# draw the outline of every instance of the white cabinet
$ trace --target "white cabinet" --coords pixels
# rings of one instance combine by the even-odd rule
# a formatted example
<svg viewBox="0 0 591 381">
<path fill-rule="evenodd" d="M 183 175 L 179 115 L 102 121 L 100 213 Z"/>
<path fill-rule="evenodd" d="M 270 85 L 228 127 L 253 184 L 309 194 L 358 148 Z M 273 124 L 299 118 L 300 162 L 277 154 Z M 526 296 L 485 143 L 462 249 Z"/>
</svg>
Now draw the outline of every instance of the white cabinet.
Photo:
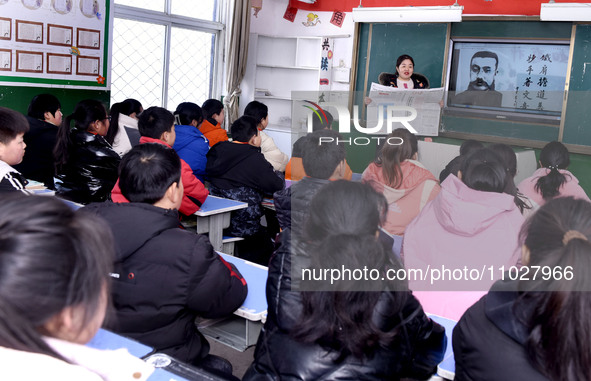
<svg viewBox="0 0 591 381">
<path fill-rule="evenodd" d="M 285 153 L 290 154 L 292 144 L 300 136 L 305 134 L 308 109 L 303 107 L 299 102 L 292 102 L 293 97 L 299 100 L 305 99 L 314 101 L 318 99 L 322 45 L 322 36 L 275 36 L 251 33 L 249 43 L 248 63 L 244 78 L 241 84 L 240 110 L 242 114 L 247 104 L 254 99 L 267 105 L 269 109 L 269 124 L 266 132 L 273 137 L 276 143 Z M 349 60 L 344 61 L 343 57 L 350 53 L 352 48 L 347 45 L 350 35 L 330 36 L 335 39 L 335 57 L 347 68 L 339 68 L 340 72 L 333 65 L 331 91 L 337 91 L 348 95 L 350 64 Z M 336 52 L 341 52 L 339 56 Z"/>
<path fill-rule="evenodd" d="M 321 49 L 321 37 L 280 37 L 261 35 L 255 35 L 251 42 L 256 38 L 256 63 L 254 73 L 254 99 L 264 103 L 269 107 L 269 128 L 283 129 L 287 130 L 292 127 L 292 116 L 291 118 L 293 92 L 318 90 L 319 69 Z"/>
</svg>

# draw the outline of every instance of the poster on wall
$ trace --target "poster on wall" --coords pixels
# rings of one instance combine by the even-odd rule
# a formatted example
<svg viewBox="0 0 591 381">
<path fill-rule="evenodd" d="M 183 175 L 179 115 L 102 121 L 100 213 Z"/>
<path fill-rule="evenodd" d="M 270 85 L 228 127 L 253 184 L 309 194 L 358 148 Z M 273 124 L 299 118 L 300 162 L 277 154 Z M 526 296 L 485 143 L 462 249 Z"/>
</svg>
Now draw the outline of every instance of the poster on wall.
<svg viewBox="0 0 591 381">
<path fill-rule="evenodd" d="M 100 89 L 109 90 L 110 86 L 109 66 L 110 46 L 108 39 L 108 26 L 110 14 L 110 2 L 106 0 L 6 0 L 0 2 L 0 78 L 0 85 Z"/>
</svg>

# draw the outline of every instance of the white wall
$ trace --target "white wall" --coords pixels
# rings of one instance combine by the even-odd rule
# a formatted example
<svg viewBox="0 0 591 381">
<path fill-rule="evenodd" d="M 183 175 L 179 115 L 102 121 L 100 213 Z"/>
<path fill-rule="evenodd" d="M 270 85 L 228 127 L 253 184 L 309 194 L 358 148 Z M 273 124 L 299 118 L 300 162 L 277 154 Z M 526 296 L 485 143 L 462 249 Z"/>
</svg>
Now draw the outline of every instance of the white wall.
<svg viewBox="0 0 591 381">
<path fill-rule="evenodd" d="M 338 66 L 342 62 L 346 68 L 351 68 L 353 52 L 353 44 L 354 24 L 350 13 L 346 14 L 342 27 L 338 27 L 330 23 L 332 12 L 315 12 L 299 10 L 293 23 L 283 18 L 288 5 L 288 0 L 264 0 L 262 9 L 258 13 L 258 17 L 251 17 L 251 33 L 267 35 L 292 37 L 299 36 L 313 36 L 317 37 L 349 35 L 343 38 L 335 38 L 334 47 L 333 66 Z M 240 103 L 240 112 L 242 113 L 246 104 L 253 100 L 254 88 L 254 77 L 256 61 L 256 39 L 251 38 L 249 48 L 247 69 L 241 86 L 242 92 Z M 314 13 L 318 15 L 319 23 L 312 27 L 307 27 L 302 24 L 306 22 L 308 13 Z M 349 85 L 334 82 L 333 89 L 338 90 L 349 91 Z M 271 52 L 269 54 L 281 54 Z"/>
</svg>

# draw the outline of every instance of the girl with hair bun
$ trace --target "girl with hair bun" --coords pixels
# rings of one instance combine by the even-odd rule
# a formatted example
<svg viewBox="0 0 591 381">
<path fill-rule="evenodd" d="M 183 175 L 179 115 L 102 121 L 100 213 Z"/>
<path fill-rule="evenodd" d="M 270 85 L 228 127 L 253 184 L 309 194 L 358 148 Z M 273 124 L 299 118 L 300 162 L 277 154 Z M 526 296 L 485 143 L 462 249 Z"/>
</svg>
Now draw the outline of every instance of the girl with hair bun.
<svg viewBox="0 0 591 381">
<path fill-rule="evenodd" d="M 522 181 L 518 186 L 520 191 L 539 205 L 542 205 L 551 199 L 558 197 L 572 196 L 572 197 L 591 201 L 580 185 L 578 179 L 570 172 L 567 169 L 570 164 L 570 156 L 566 147 L 561 143 L 556 140 L 545 145 L 540 154 L 539 160 L 540 168 L 534 172 L 532 176 Z"/>
<path fill-rule="evenodd" d="M 81 101 L 77 104 L 73 113 L 67 117 L 59 128 L 54 153 L 56 169 L 55 185 L 57 194 L 72 201 L 84 204 L 92 202 L 101 202 L 107 199 L 117 180 L 120 157 L 105 139 L 110 126 L 110 118 L 103 104 L 99 100 L 88 99 Z M 74 121 L 74 128 L 70 127 Z"/>
<path fill-rule="evenodd" d="M 455 363 L 455 380 L 549 380 L 574 381 L 591 379 L 591 321 L 588 317 L 591 311 L 591 203 L 570 197 L 553 199 L 541 207 L 524 225 L 521 231 L 520 240 L 523 245 L 523 263 L 530 272 L 525 276 L 524 268 L 510 280 L 508 276 L 496 282 L 486 296 L 469 308 L 454 329 L 453 340 Z M 536 277 L 535 270 L 540 269 Z"/>
<path fill-rule="evenodd" d="M 509 267 L 517 264 L 520 254 L 518 242 L 518 234 L 524 219 L 515 202 L 514 195 L 505 193 L 507 182 L 507 174 L 501 159 L 495 152 L 486 147 L 470 153 L 462 163 L 457 176 L 450 174 L 442 185 L 442 190 L 434 200 L 428 204 L 406 229 L 402 249 L 406 268 L 426 271 L 430 268 L 462 271 L 466 267 L 466 275 L 442 278 L 432 283 L 427 279 L 411 279 L 409 285 L 427 312 L 453 319 L 458 320 L 465 310 L 480 298 L 500 276 L 497 271 L 476 276 L 469 270 Z"/>
<path fill-rule="evenodd" d="M 121 381 L 145 381 L 153 370 L 151 366 L 129 354 L 126 350 L 103 351 L 84 346 L 94 336 L 103 323 L 109 299 L 109 275 L 112 265 L 114 247 L 110 230 L 101 219 L 76 212 L 57 198 L 36 196 L 24 197 L 4 197 L 0 206 L 0 356 L 2 360 L 0 378 L 7 380 Z"/>
</svg>

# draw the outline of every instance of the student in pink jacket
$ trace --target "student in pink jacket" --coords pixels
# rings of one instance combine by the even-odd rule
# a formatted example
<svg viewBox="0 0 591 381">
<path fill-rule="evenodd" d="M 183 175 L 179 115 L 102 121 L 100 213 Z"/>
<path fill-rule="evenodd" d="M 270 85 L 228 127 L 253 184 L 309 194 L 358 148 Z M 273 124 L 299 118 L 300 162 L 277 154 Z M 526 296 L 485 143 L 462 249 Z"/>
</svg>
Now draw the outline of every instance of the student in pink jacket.
<svg viewBox="0 0 591 381">
<path fill-rule="evenodd" d="M 566 147 L 560 142 L 554 141 L 545 145 L 541 151 L 539 163 L 541 167 L 530 177 L 524 180 L 518 185 L 519 191 L 541 206 L 542 205 L 553 198 L 571 196 L 575 198 L 591 201 L 580 185 L 578 179 L 570 172 L 567 169 L 570 163 L 569 153 Z"/>
<path fill-rule="evenodd" d="M 519 231 L 524 219 L 512 195 L 503 192 L 507 179 L 500 157 L 490 149 L 483 148 L 472 153 L 462 164 L 458 177 L 451 175 L 443 182 L 441 191 L 435 199 L 425 207 L 413 222 L 407 227 L 403 243 L 403 255 L 407 270 L 418 269 L 427 274 L 424 281 L 409 279 L 409 285 L 427 312 L 457 320 L 465 310 L 486 293 L 495 280 L 500 279 L 503 265 L 507 271 L 509 267 L 517 264 L 521 252 L 518 242 Z M 436 280 L 438 275 L 445 276 L 445 280 Z"/>
<path fill-rule="evenodd" d="M 427 203 L 435 198 L 441 189 L 438 182 L 430 171 L 417 161 L 418 153 L 418 145 L 417 138 L 405 128 L 400 128 L 393 131 L 388 137 L 381 151 L 375 161 L 368 166 L 362 175 L 362 181 L 369 184 L 377 191 L 385 195 L 389 205 L 387 219 L 382 227 L 391 234 L 398 235 L 403 235 L 407 226 L 419 213 Z"/>
</svg>

